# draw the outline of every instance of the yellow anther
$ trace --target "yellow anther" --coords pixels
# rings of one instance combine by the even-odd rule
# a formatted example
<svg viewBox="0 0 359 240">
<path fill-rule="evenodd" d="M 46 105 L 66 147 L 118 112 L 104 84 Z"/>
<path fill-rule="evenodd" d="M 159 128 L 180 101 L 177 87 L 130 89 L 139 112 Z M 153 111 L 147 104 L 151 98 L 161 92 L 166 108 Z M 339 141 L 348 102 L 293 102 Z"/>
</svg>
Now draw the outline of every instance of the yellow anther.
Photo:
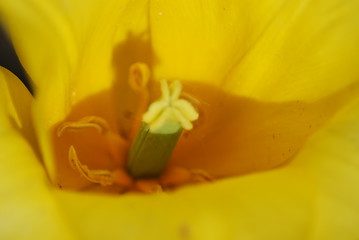
<svg viewBox="0 0 359 240">
<path fill-rule="evenodd" d="M 74 132 L 87 128 L 94 128 L 98 130 L 101 134 L 105 134 L 110 131 L 110 127 L 107 122 L 107 121 L 100 117 L 96 116 L 87 116 L 77 121 L 71 122 L 65 122 L 58 127 L 57 130 L 57 136 L 60 137 L 66 131 L 70 131 Z"/>
<path fill-rule="evenodd" d="M 191 103 L 184 99 L 179 99 L 182 91 L 182 86 L 181 82 L 177 80 L 172 82 L 169 86 L 166 80 L 161 80 L 161 89 L 162 95 L 160 99 L 156 101 L 151 104 L 148 110 L 143 116 L 143 121 L 150 125 L 150 132 L 155 132 L 159 129 L 165 124 L 172 123 L 179 124 L 183 129 L 190 130 L 194 127 L 191 122 L 198 119 L 199 115 Z"/>
<path fill-rule="evenodd" d="M 113 185 L 111 184 L 116 184 L 125 188 L 129 188 L 132 184 L 132 180 L 130 176 L 122 169 L 117 169 L 113 171 L 97 169 L 98 170 L 91 170 L 85 165 L 81 163 L 78 157 L 75 149 L 72 144 L 69 149 L 68 156 L 71 167 L 75 170 L 82 176 L 86 179 L 91 182 L 100 184 L 104 186 Z"/>
<path fill-rule="evenodd" d="M 87 179 L 89 181 L 94 183 L 98 183 L 104 186 L 113 184 L 114 180 L 114 179 L 111 172 L 106 170 L 91 170 L 85 165 L 84 165 L 79 161 L 75 148 L 71 145 L 69 149 L 69 151 L 68 155 L 69 161 L 73 169 L 80 173 L 80 175 Z"/>
<path fill-rule="evenodd" d="M 129 72 L 129 83 L 132 89 L 136 91 L 142 91 L 146 88 L 150 78 L 150 70 L 146 63 L 137 62 L 137 63 L 131 65 Z"/>
</svg>

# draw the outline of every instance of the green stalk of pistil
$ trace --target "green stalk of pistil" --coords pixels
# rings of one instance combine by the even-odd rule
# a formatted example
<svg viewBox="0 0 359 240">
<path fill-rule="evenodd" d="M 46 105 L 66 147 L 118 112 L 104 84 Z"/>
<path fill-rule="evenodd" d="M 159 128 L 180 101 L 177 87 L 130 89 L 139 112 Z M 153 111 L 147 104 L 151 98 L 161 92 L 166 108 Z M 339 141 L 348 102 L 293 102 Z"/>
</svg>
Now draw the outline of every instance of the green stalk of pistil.
<svg viewBox="0 0 359 240">
<path fill-rule="evenodd" d="M 191 130 L 193 126 L 191 122 L 198 119 L 198 113 L 191 103 L 184 99 L 180 98 L 182 87 L 181 81 L 175 80 L 169 86 L 166 80 L 162 79 L 160 82 L 162 95 L 158 100 L 152 103 L 142 117 L 142 124 L 132 145 L 127 163 L 127 170 L 134 179 L 156 178 L 164 171 L 181 135 L 183 129 Z"/>
<path fill-rule="evenodd" d="M 142 123 L 130 150 L 129 157 L 127 163 L 127 170 L 132 177 L 136 179 L 156 178 L 164 171 L 180 137 L 183 129 L 180 124 L 173 123 L 164 124 L 159 131 L 153 132 L 150 131 L 150 125 L 142 121 Z"/>
</svg>

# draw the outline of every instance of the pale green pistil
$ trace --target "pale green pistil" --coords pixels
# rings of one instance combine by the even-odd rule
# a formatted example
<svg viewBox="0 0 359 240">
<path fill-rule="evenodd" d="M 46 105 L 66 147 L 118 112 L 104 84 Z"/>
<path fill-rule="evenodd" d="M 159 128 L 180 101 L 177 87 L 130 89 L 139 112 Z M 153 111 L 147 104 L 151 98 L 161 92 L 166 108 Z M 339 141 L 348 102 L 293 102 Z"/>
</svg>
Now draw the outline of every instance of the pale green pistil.
<svg viewBox="0 0 359 240">
<path fill-rule="evenodd" d="M 180 81 L 174 81 L 169 86 L 166 80 L 161 80 L 161 89 L 162 95 L 160 99 L 152 103 L 147 111 L 142 117 L 143 122 L 131 148 L 127 165 L 128 172 L 135 178 L 149 178 L 156 177 L 162 173 L 165 168 L 180 137 L 183 129 L 190 130 L 193 128 L 192 122 L 198 119 L 199 115 L 191 103 L 184 99 L 180 99 L 182 89 L 182 85 Z"/>
</svg>

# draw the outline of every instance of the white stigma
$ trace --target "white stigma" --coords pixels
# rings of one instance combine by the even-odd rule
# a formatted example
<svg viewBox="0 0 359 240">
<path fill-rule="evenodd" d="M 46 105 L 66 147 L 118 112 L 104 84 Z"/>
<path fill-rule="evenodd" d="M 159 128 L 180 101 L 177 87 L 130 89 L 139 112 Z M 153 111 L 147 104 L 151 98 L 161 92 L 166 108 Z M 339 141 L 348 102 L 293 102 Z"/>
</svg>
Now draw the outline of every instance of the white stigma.
<svg viewBox="0 0 359 240">
<path fill-rule="evenodd" d="M 166 80 L 162 79 L 160 82 L 162 95 L 161 98 L 154 102 L 150 105 L 148 110 L 143 116 L 143 121 L 150 125 L 150 132 L 155 132 L 159 129 L 166 124 L 172 123 L 178 123 L 183 129 L 190 130 L 193 128 L 192 122 L 198 119 L 199 115 L 191 103 L 184 99 L 179 99 L 182 91 L 182 85 L 180 81 L 176 80 L 169 85 Z"/>
</svg>

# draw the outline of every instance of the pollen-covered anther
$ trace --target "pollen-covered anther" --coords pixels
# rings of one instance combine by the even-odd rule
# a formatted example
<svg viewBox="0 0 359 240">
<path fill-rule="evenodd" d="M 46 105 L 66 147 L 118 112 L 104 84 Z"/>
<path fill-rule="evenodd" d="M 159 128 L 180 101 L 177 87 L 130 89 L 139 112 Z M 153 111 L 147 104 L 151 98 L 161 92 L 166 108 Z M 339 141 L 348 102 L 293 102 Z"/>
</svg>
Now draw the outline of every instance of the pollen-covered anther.
<svg viewBox="0 0 359 240">
<path fill-rule="evenodd" d="M 94 128 L 100 132 L 98 133 L 104 134 L 108 133 L 110 131 L 110 127 L 106 120 L 100 117 L 96 116 L 87 116 L 77 121 L 69 122 L 65 122 L 60 125 L 57 129 L 57 137 L 61 137 L 65 131 L 76 132 L 83 129 L 90 128 Z"/>
<path fill-rule="evenodd" d="M 195 108 L 193 107 L 191 103 L 184 99 L 179 99 L 182 91 L 182 85 L 180 81 L 176 80 L 169 85 L 166 80 L 162 79 L 160 82 L 162 95 L 160 99 L 156 101 L 151 104 L 148 110 L 143 116 L 143 121 L 149 124 L 151 132 L 155 132 L 162 127 L 164 124 L 168 124 L 169 122 L 176 123 L 180 124 L 183 129 L 190 130 L 193 128 L 192 122 L 198 119 L 199 115 Z"/>
<path fill-rule="evenodd" d="M 77 155 L 76 151 L 73 145 L 70 145 L 68 156 L 70 164 L 74 170 L 75 170 L 82 176 L 86 179 L 91 182 L 100 184 L 104 186 L 106 186 L 114 184 L 114 183 L 123 187 L 130 187 L 132 184 L 132 179 L 122 170 L 118 169 L 112 172 L 108 170 L 90 170 L 87 166 L 82 164 L 79 159 Z"/>
<path fill-rule="evenodd" d="M 60 137 L 67 132 L 75 132 L 75 133 L 86 130 L 92 128 L 96 129 L 99 133 L 104 136 L 107 142 L 107 146 L 110 153 L 112 157 L 116 159 L 118 156 L 118 147 L 127 145 L 126 139 L 124 139 L 114 131 L 112 130 L 110 126 L 106 120 L 100 117 L 96 116 L 86 116 L 77 121 L 71 121 L 73 122 L 68 121 L 63 123 L 57 127 L 57 137 Z"/>
</svg>

